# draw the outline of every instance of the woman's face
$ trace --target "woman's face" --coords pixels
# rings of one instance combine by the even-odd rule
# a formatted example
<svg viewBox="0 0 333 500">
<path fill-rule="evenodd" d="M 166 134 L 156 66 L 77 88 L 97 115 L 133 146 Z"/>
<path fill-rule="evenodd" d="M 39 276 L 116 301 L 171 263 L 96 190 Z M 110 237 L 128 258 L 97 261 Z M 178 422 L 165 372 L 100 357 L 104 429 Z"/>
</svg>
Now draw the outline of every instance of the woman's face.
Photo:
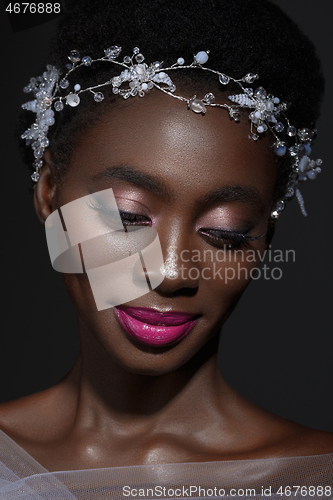
<svg viewBox="0 0 333 500">
<path fill-rule="evenodd" d="M 173 311 L 194 314 L 195 324 L 185 336 L 168 345 L 150 346 L 135 339 L 122 327 L 114 307 L 98 311 L 86 274 L 63 274 L 65 285 L 79 317 L 83 339 L 92 349 L 98 345 L 116 362 L 131 372 L 146 374 L 163 374 L 180 367 L 202 348 L 219 330 L 233 309 L 250 280 L 250 270 L 258 264 L 253 261 L 254 252 L 264 252 L 266 245 L 265 236 L 267 232 L 276 178 L 276 166 L 270 146 L 271 138 L 263 138 L 256 142 L 249 139 L 249 124 L 245 113 L 238 124 L 230 120 L 227 111 L 209 107 L 205 115 L 198 115 L 187 109 L 184 103 L 158 92 L 152 92 L 143 99 L 136 98 L 110 111 L 95 125 L 84 133 L 76 145 L 62 186 L 57 188 L 53 201 L 53 210 L 90 193 L 111 188 L 125 224 L 149 225 L 157 230 L 165 263 L 165 278 L 157 288 L 130 302 L 125 306 L 154 309 L 161 312 Z M 261 237 L 253 240 L 248 237 Z"/>
</svg>

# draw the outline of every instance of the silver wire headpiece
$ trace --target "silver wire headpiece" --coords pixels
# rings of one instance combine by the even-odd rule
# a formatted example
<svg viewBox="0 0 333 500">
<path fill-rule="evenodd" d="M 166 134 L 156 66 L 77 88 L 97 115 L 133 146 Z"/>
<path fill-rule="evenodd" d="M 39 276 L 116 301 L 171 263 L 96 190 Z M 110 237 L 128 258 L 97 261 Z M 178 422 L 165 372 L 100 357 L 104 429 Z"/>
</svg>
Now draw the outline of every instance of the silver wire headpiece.
<svg viewBox="0 0 333 500">
<path fill-rule="evenodd" d="M 48 130 L 55 122 L 55 112 L 61 112 L 65 105 L 76 108 L 80 103 L 80 95 L 87 92 L 92 94 L 94 100 L 99 104 L 105 97 L 100 88 L 111 85 L 113 93 L 127 99 L 133 96 L 143 97 L 150 90 L 155 88 L 176 99 L 186 102 L 189 109 L 196 113 L 206 113 L 206 106 L 223 108 L 227 110 L 231 119 L 237 122 L 241 120 L 240 108 L 248 109 L 251 126 L 249 138 L 256 141 L 265 132 L 269 130 L 275 138 L 273 146 L 274 152 L 281 157 L 287 154 L 292 158 L 292 167 L 284 198 L 278 201 L 271 216 L 276 219 L 285 207 L 285 201 L 296 195 L 302 212 L 306 216 L 303 198 L 299 189 L 299 184 L 308 179 L 315 179 L 321 170 L 322 159 L 310 160 L 311 146 L 316 131 L 306 128 L 297 130 L 289 121 L 285 113 L 288 108 L 286 103 L 281 102 L 279 98 L 267 93 L 263 86 L 254 90 L 246 85 L 252 85 L 260 76 L 250 72 L 240 79 L 235 79 L 221 72 L 203 66 L 208 60 L 210 51 L 201 51 L 196 54 L 191 64 L 185 66 L 185 61 L 181 56 L 171 67 L 163 68 L 163 63 L 158 61 L 148 65 L 144 62 L 145 58 L 138 47 L 134 47 L 132 56 L 125 56 L 122 61 L 117 60 L 122 50 L 120 46 L 112 46 L 105 50 L 102 58 L 93 59 L 89 56 L 80 57 L 79 52 L 73 49 L 68 57 L 71 63 L 67 65 L 67 72 L 62 78 L 59 70 L 49 64 L 42 76 L 30 79 L 30 83 L 23 89 L 25 93 L 33 93 L 34 99 L 22 105 L 22 108 L 36 113 L 35 122 L 21 136 L 33 149 L 35 159 L 33 163 L 35 170 L 31 177 L 35 183 L 39 178 L 39 171 L 43 164 L 42 158 L 45 150 L 49 145 Z M 195 95 L 190 99 L 175 94 L 176 87 L 167 72 L 181 69 L 199 69 L 216 74 L 221 85 L 225 86 L 232 82 L 239 86 L 241 93 L 229 95 L 228 99 L 234 104 L 216 103 L 214 94 L 209 92 L 201 99 Z M 77 68 L 89 66 L 97 62 L 108 62 L 123 68 L 120 74 L 102 83 L 82 89 L 78 82 L 71 86 L 68 79 Z M 279 134 L 284 130 L 293 142 L 288 147 Z M 127 88 L 123 88 L 123 84 L 127 84 Z"/>
</svg>

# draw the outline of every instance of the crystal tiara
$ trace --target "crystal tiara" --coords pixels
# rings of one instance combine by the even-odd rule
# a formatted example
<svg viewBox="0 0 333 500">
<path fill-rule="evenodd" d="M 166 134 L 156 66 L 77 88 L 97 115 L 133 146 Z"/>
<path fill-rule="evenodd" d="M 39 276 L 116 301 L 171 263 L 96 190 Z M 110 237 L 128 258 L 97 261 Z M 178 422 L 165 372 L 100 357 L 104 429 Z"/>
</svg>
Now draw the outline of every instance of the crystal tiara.
<svg viewBox="0 0 333 500">
<path fill-rule="evenodd" d="M 271 216 L 276 219 L 285 207 L 286 201 L 296 195 L 303 215 L 306 216 L 303 198 L 299 189 L 299 184 L 308 179 L 315 179 L 321 170 L 322 159 L 310 160 L 311 146 L 316 131 L 306 128 L 296 129 L 289 121 L 285 113 L 289 106 L 277 97 L 267 93 L 261 86 L 256 89 L 249 87 L 260 77 L 255 73 L 247 73 L 242 79 L 235 79 L 223 73 L 203 66 L 209 59 L 209 51 L 201 51 L 196 54 L 191 64 L 187 65 L 181 56 L 171 67 L 163 68 L 163 62 L 156 61 L 149 65 L 145 63 L 145 59 L 139 48 L 135 47 L 131 56 L 125 56 L 122 61 L 117 60 L 122 50 L 120 46 L 115 45 L 104 50 L 104 56 L 96 59 L 87 56 L 81 57 L 77 50 L 72 50 L 68 58 L 72 64 L 66 64 L 67 72 L 63 77 L 55 66 L 48 65 L 43 75 L 30 79 L 30 83 L 23 89 L 25 93 L 33 93 L 34 99 L 23 104 L 22 108 L 36 113 L 36 118 L 32 125 L 21 136 L 33 150 L 35 159 L 33 163 L 35 170 L 31 177 L 35 183 L 39 178 L 39 171 L 43 164 L 42 158 L 45 150 L 49 145 L 48 130 L 55 122 L 55 112 L 61 112 L 65 105 L 76 108 L 80 103 L 80 95 L 87 92 L 92 94 L 93 99 L 99 104 L 104 98 L 101 88 L 111 85 L 113 93 L 125 99 L 134 96 L 144 97 L 149 90 L 155 88 L 174 98 L 185 102 L 194 113 L 206 113 L 207 106 L 223 108 L 227 110 L 231 119 L 237 122 L 241 120 L 240 108 L 248 109 L 251 127 L 249 138 L 256 141 L 266 131 L 272 133 L 274 138 L 273 149 L 276 155 L 281 156 L 290 155 L 292 162 L 291 172 L 283 199 L 279 200 Z M 233 104 L 217 103 L 213 93 L 209 92 L 201 99 L 195 95 L 190 99 L 175 94 L 176 87 L 167 72 L 182 69 L 198 69 L 216 74 L 223 88 L 232 82 L 239 86 L 241 93 L 229 95 L 228 99 Z M 105 82 L 82 89 L 80 83 L 70 84 L 69 79 L 77 68 L 90 66 L 97 62 L 107 62 L 121 67 L 122 71 L 118 76 L 114 76 Z M 288 145 L 279 135 L 284 131 L 292 142 Z M 123 88 L 124 83 L 128 88 Z"/>
</svg>

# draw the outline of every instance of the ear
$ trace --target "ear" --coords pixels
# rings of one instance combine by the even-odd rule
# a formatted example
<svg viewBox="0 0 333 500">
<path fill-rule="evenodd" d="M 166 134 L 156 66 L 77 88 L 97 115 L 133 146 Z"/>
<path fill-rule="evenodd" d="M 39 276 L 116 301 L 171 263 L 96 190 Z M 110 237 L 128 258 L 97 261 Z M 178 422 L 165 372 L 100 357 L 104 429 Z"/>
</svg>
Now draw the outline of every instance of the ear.
<svg viewBox="0 0 333 500">
<path fill-rule="evenodd" d="M 34 190 L 34 204 L 37 215 L 41 223 L 44 224 L 47 217 L 54 211 L 55 203 L 55 195 L 57 187 L 54 177 L 52 173 L 52 160 L 50 151 L 46 150 L 43 156 L 43 165 L 39 172 L 40 176 Z"/>
</svg>

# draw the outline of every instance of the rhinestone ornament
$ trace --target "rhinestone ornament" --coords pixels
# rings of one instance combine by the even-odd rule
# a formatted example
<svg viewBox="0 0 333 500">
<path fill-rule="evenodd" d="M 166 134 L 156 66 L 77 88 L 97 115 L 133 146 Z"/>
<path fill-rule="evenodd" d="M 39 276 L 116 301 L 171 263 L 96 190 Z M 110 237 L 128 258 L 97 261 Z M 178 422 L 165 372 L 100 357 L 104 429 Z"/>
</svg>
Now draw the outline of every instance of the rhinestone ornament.
<svg viewBox="0 0 333 500">
<path fill-rule="evenodd" d="M 101 92 L 96 92 L 94 95 L 94 100 L 97 102 L 102 102 L 104 99 L 104 94 Z"/>
</svg>

